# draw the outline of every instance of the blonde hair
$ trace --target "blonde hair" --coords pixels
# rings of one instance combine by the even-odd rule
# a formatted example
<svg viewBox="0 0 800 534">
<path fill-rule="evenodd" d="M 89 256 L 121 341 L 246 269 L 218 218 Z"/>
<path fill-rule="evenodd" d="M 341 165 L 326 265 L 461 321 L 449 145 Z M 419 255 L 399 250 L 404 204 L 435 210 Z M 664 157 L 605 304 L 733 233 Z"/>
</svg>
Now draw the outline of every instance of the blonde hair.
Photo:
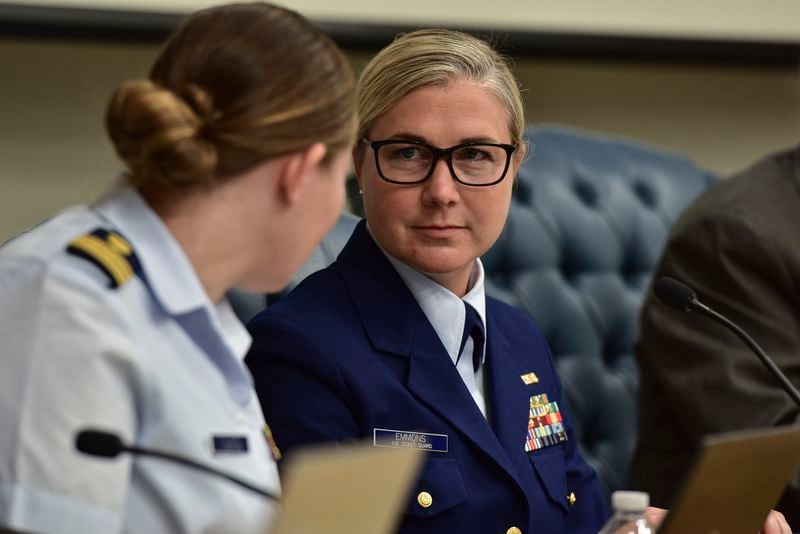
<svg viewBox="0 0 800 534">
<path fill-rule="evenodd" d="M 355 82 L 351 67 L 341 52 L 328 37 L 295 12 L 262 2 L 227 5 L 199 11 L 187 18 L 167 40 L 147 79 L 123 83 L 111 97 L 106 114 L 106 127 L 118 153 L 130 170 L 130 181 L 137 186 L 188 186 L 208 184 L 219 178 L 243 172 L 266 159 L 302 149 L 318 141 L 328 147 L 327 159 L 354 143 L 356 126 Z"/>
<path fill-rule="evenodd" d="M 459 80 L 469 80 L 485 86 L 493 91 L 508 113 L 508 122 L 512 143 L 522 145 L 525 126 L 524 109 L 518 83 L 511 72 L 509 61 L 485 41 L 462 32 L 440 29 L 427 29 L 400 35 L 390 44 L 373 57 L 363 70 L 358 85 L 358 99 L 359 119 L 358 138 L 367 137 L 370 129 L 376 120 L 408 93 L 423 86 L 440 85 Z"/>
</svg>

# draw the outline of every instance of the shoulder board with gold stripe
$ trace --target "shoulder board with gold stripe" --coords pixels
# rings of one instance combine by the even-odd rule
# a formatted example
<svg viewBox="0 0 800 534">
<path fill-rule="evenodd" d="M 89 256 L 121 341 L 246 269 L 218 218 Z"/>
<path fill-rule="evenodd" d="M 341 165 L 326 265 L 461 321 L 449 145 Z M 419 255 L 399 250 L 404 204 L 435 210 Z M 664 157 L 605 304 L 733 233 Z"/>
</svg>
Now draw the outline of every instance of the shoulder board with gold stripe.
<svg viewBox="0 0 800 534">
<path fill-rule="evenodd" d="M 104 272 L 109 277 L 109 287 L 113 289 L 120 287 L 129 281 L 132 276 L 141 272 L 140 264 L 129 242 L 118 232 L 99 228 L 91 232 L 73 239 L 67 247 L 67 252 L 87 260 L 94 264 Z"/>
</svg>

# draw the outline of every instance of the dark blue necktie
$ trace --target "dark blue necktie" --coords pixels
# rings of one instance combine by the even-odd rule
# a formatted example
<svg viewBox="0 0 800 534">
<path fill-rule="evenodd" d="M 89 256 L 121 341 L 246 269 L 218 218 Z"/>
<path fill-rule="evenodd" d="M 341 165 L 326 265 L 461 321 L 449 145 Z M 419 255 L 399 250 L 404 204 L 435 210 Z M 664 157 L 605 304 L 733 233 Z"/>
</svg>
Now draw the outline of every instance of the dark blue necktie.
<svg viewBox="0 0 800 534">
<path fill-rule="evenodd" d="M 457 365 L 465 346 L 467 338 L 471 337 L 473 341 L 473 353 L 472 357 L 473 363 L 473 368 L 476 373 L 479 368 L 485 340 L 485 335 L 482 321 L 478 313 L 473 306 L 466 302 L 464 302 L 466 314 L 465 324 L 456 364 Z"/>
</svg>

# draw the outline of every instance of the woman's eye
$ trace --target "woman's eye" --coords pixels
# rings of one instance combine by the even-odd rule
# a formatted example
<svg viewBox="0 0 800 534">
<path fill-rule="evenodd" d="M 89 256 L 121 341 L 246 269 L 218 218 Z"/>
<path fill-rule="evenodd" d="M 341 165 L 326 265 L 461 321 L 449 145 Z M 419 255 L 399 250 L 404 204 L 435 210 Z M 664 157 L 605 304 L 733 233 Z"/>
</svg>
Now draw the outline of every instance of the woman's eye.
<svg viewBox="0 0 800 534">
<path fill-rule="evenodd" d="M 480 161 L 490 159 L 490 155 L 483 151 L 478 149 L 472 148 L 466 148 L 458 152 L 458 156 L 460 159 L 472 161 Z"/>
<path fill-rule="evenodd" d="M 397 150 L 396 155 L 402 159 L 413 159 L 419 155 L 419 151 L 417 148 L 409 147 L 410 148 L 405 148 Z"/>
</svg>

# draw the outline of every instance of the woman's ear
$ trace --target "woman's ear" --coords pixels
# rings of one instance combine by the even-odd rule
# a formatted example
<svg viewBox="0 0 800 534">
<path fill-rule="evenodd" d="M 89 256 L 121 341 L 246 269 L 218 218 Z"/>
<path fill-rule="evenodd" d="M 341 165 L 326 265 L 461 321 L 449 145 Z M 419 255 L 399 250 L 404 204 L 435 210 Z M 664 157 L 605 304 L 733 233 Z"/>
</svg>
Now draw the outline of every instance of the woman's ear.
<svg viewBox="0 0 800 534">
<path fill-rule="evenodd" d="M 511 156 L 511 163 L 509 171 L 512 175 L 516 182 L 516 173 L 518 172 L 519 168 L 525 160 L 528 154 L 528 143 L 524 141 L 518 145 L 518 147 Z"/>
<path fill-rule="evenodd" d="M 352 156 L 353 166 L 354 172 L 358 186 L 359 192 L 363 191 L 362 183 L 361 166 L 364 154 L 363 148 L 360 143 L 356 143 L 353 147 L 352 152 Z"/>
<path fill-rule="evenodd" d="M 282 198 L 290 205 L 296 203 L 309 183 L 309 177 L 321 164 L 327 152 L 327 148 L 324 144 L 317 142 L 300 151 L 284 156 L 285 160 L 280 169 L 278 180 L 278 189 L 281 193 Z"/>
<path fill-rule="evenodd" d="M 519 144 L 517 149 L 513 155 L 513 157 L 517 160 L 518 164 L 521 164 L 527 156 L 529 147 L 528 142 L 524 141 Z"/>
</svg>

